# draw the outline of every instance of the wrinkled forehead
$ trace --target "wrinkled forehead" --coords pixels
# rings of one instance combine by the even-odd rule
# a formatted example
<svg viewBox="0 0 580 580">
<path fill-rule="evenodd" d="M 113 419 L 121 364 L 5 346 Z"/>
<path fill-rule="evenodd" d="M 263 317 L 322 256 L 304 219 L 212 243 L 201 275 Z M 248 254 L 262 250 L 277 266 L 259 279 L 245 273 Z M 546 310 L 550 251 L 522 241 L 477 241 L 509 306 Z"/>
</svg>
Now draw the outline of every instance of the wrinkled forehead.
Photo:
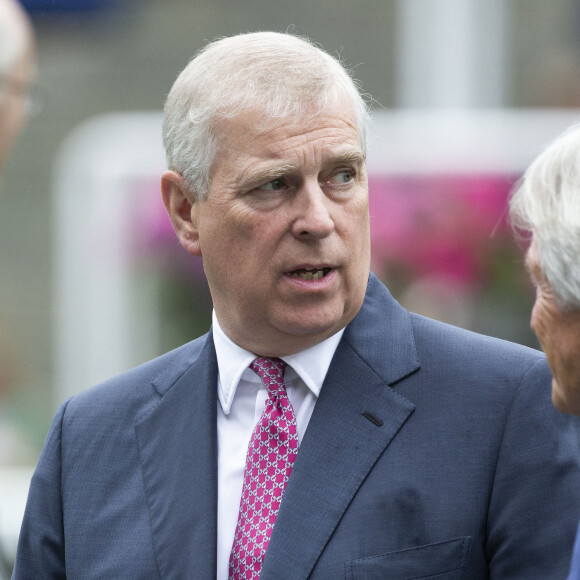
<svg viewBox="0 0 580 580">
<path fill-rule="evenodd" d="M 345 96 L 342 100 L 322 105 L 316 102 L 304 103 L 283 115 L 272 114 L 266 109 L 259 106 L 249 107 L 239 111 L 237 115 L 216 119 L 214 123 L 214 134 L 217 138 L 218 151 L 223 147 L 231 146 L 235 143 L 241 143 L 242 147 L 258 141 L 264 143 L 274 139 L 281 134 L 289 137 L 327 128 L 339 128 L 356 134 L 359 147 L 364 151 L 364 144 L 354 106 Z"/>
<path fill-rule="evenodd" d="M 302 116 L 265 119 L 261 111 L 252 111 L 238 117 L 222 121 L 222 136 L 217 145 L 216 153 L 210 171 L 210 179 L 229 177 L 234 180 L 243 181 L 256 174 L 263 175 L 265 181 L 270 181 L 266 177 L 292 171 L 318 171 L 330 164 L 343 163 L 354 163 L 360 166 L 364 163 L 365 155 L 360 143 L 355 116 L 351 109 L 340 108 L 316 114 L 313 110 Z"/>
</svg>

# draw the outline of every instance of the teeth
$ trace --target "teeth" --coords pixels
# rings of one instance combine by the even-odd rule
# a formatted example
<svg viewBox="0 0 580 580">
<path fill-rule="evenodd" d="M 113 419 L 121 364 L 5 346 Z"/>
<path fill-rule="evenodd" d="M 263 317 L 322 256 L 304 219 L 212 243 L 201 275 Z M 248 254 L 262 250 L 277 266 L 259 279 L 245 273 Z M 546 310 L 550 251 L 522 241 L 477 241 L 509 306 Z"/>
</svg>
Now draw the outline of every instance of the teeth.
<svg viewBox="0 0 580 580">
<path fill-rule="evenodd" d="M 304 280 L 316 280 L 322 278 L 325 274 L 325 269 L 318 269 L 316 270 L 301 270 L 292 272 L 291 275 L 293 277 L 300 278 Z"/>
</svg>

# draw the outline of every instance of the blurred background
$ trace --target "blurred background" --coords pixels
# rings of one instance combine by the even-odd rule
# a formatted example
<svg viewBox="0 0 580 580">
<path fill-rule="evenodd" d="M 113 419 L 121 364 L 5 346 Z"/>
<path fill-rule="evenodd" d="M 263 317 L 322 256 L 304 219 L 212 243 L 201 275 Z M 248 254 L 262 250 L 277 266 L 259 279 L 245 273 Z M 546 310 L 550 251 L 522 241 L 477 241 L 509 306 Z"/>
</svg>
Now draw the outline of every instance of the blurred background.
<svg viewBox="0 0 580 580">
<path fill-rule="evenodd" d="M 373 269 L 409 309 L 472 329 L 537 347 L 527 324 L 533 295 L 523 267 L 522 244 L 515 243 L 506 220 L 506 197 L 526 166 L 553 137 L 578 118 L 580 103 L 580 1 L 574 0 L 294 0 L 290 1 L 232 0 L 21 0 L 35 23 L 38 53 L 38 95 L 43 110 L 31 119 L 7 162 L 0 191 L 0 535 L 9 559 L 13 551 L 28 480 L 56 407 L 69 395 L 189 340 L 208 329 L 211 306 L 201 267 L 179 248 L 159 202 L 158 180 L 164 165 L 160 135 L 160 110 L 173 81 L 197 50 L 216 37 L 259 30 L 289 31 L 309 37 L 343 59 L 370 95 L 375 116 L 369 143 L 370 202 L 372 218 Z"/>
</svg>

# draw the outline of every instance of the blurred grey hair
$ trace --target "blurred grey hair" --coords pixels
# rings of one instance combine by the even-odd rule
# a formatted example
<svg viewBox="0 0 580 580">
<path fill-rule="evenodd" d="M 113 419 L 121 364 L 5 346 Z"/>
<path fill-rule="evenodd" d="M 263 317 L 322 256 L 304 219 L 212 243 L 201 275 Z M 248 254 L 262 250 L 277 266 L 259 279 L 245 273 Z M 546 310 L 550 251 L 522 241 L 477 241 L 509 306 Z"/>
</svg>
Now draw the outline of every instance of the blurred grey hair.
<svg viewBox="0 0 580 580">
<path fill-rule="evenodd" d="M 31 35 L 30 25 L 23 9 L 17 1 L 13 0 L 0 0 L 0 76 L 9 76 L 17 62 L 26 52 Z M 0 92 L 3 87 L 0 84 Z"/>
<path fill-rule="evenodd" d="M 206 197 L 209 189 L 211 167 L 219 145 L 220 135 L 217 128 L 218 121 L 232 118 L 249 111 L 258 111 L 264 120 L 264 126 L 254 128 L 259 131 L 273 119 L 297 119 L 306 115 L 313 116 L 345 99 L 352 104 L 362 149 L 366 149 L 366 131 L 369 113 L 367 106 L 355 83 L 339 61 L 307 40 L 293 35 L 271 32 L 256 32 L 220 39 L 209 44 L 198 53 L 178 77 L 169 94 L 164 108 L 163 137 L 168 166 L 183 176 L 187 190 L 199 199 Z"/>
<path fill-rule="evenodd" d="M 572 310 L 580 310 L 580 124 L 572 127 L 561 135 L 544 150 L 529 167 L 510 200 L 510 214 L 513 225 L 517 228 L 531 233 L 536 244 L 539 266 L 565 308 Z"/>
</svg>

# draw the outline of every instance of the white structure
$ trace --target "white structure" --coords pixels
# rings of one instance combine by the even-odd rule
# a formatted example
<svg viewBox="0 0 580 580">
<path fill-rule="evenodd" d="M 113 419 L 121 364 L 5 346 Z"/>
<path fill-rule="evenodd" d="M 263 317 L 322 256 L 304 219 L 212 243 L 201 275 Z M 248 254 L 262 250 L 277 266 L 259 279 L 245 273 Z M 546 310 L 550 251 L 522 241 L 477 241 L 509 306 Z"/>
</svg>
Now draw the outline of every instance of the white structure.
<svg viewBox="0 0 580 580">
<path fill-rule="evenodd" d="M 142 209 L 147 202 L 143 191 L 155 187 L 165 166 L 161 140 L 161 116 L 159 112 L 105 115 L 83 124 L 67 139 L 60 154 L 55 177 L 54 221 L 55 289 L 55 395 L 58 403 L 73 394 L 141 362 L 157 354 L 158 326 L 157 322 L 155 280 L 151 277 L 135 278 L 133 240 L 141 225 Z"/>
<path fill-rule="evenodd" d="M 506 77 L 509 66 L 506 60 L 509 55 L 507 44 L 509 25 L 508 11 L 505 0 L 398 0 L 397 53 L 397 107 L 455 108 L 498 107 L 506 104 Z"/>
</svg>

